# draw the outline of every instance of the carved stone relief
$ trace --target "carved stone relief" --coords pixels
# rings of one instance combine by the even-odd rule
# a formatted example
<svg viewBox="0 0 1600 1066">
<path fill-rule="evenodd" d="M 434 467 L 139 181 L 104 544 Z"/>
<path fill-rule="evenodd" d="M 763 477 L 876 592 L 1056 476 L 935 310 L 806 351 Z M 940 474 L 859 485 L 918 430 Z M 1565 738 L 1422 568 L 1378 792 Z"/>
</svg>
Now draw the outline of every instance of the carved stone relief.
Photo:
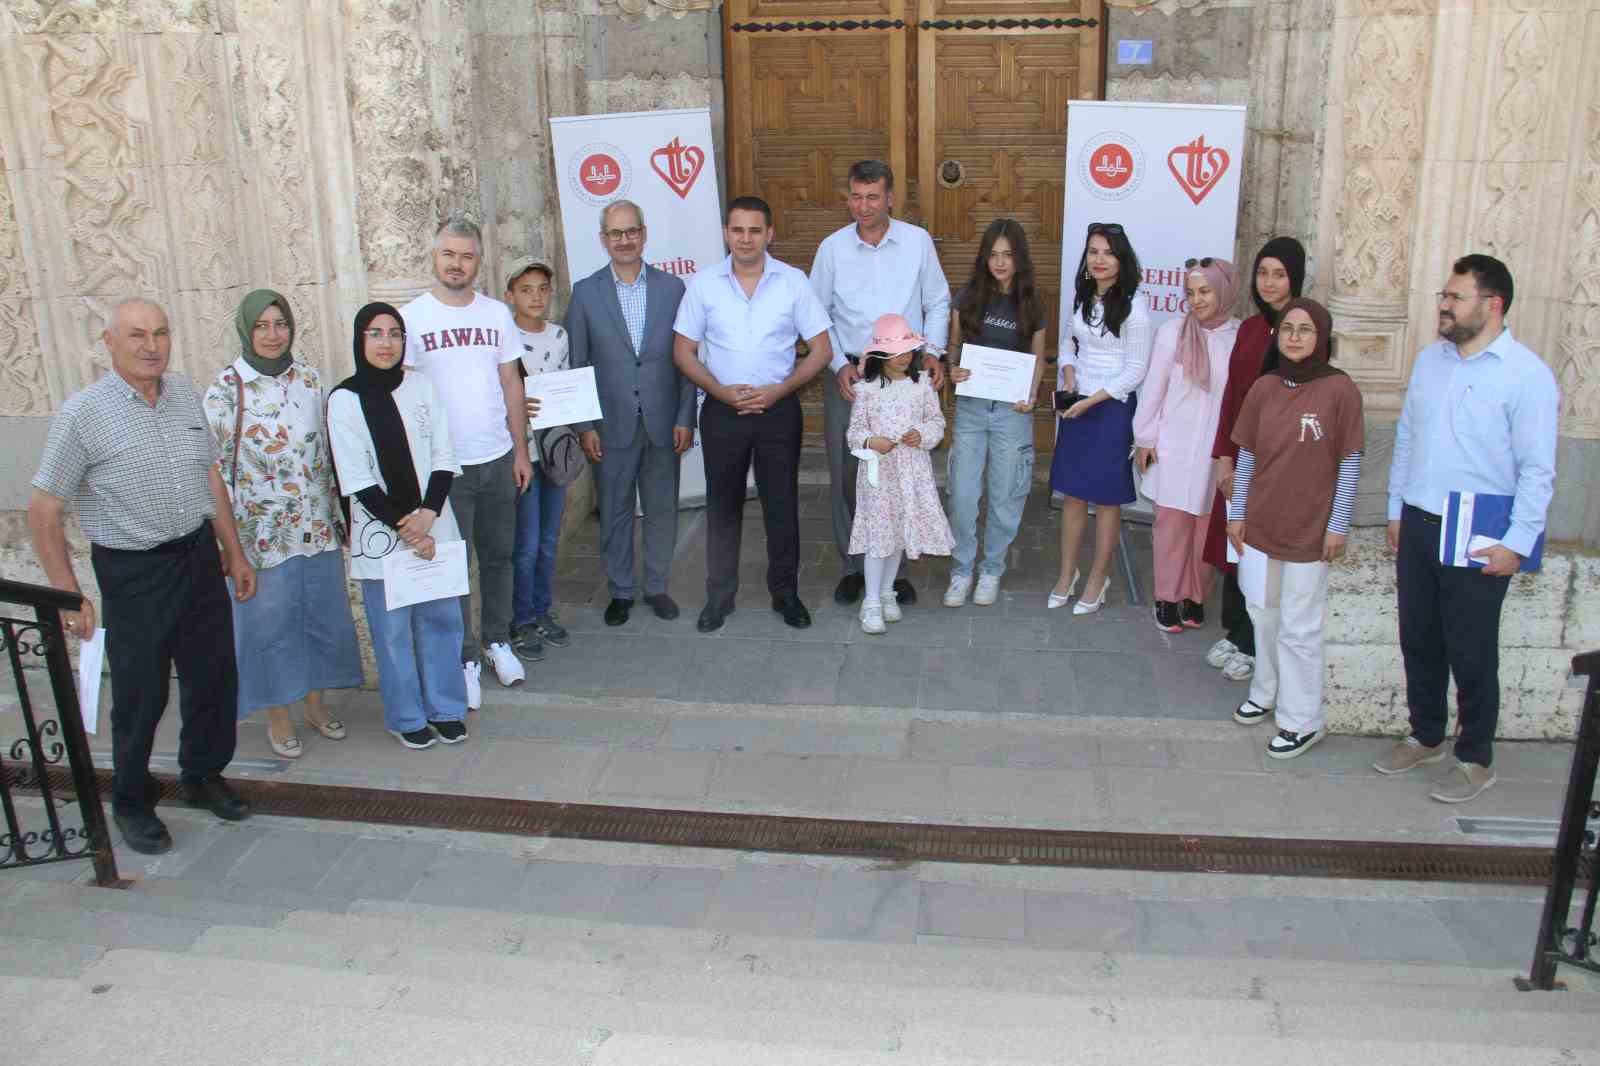
<svg viewBox="0 0 1600 1066">
<path fill-rule="evenodd" d="M 1547 356 L 1561 386 L 1564 433 L 1592 439 L 1600 436 L 1600 77 L 1590 73 L 1591 93 L 1585 112 L 1581 164 L 1576 170 L 1569 224 L 1568 250 L 1553 349 Z"/>
</svg>

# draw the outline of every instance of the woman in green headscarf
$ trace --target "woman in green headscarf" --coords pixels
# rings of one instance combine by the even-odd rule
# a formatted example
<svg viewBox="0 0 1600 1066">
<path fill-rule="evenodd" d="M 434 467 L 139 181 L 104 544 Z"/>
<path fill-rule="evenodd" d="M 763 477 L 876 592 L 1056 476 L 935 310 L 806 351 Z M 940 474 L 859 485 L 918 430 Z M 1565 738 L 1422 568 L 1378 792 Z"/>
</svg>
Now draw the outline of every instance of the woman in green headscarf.
<svg viewBox="0 0 1600 1066">
<path fill-rule="evenodd" d="M 245 296 L 234 319 L 242 350 L 238 359 L 223 369 L 206 393 L 203 404 L 219 449 L 221 472 L 230 493 L 241 542 L 258 576 L 256 597 L 234 605 L 234 640 L 239 672 L 239 717 L 266 709 L 270 746 L 284 758 L 300 758 L 303 750 L 287 706 L 304 699 L 306 723 L 327 739 L 343 739 L 347 730 L 321 703 L 324 689 L 359 687 L 363 677 L 346 587 L 342 549 L 342 520 L 326 434 L 324 395 L 318 370 L 294 358 L 295 323 L 288 299 L 265 288 Z"/>
</svg>

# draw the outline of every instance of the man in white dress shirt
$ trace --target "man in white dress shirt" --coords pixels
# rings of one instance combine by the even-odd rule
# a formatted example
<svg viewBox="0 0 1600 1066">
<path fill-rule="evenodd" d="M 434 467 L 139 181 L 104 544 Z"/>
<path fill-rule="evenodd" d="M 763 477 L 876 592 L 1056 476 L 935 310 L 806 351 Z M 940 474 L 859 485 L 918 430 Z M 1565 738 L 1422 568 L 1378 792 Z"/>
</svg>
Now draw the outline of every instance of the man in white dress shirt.
<svg viewBox="0 0 1600 1066">
<path fill-rule="evenodd" d="M 829 464 L 833 531 L 844 574 L 836 588 L 835 601 L 843 605 L 856 602 L 863 590 L 862 559 L 848 552 L 855 508 L 858 461 L 845 444 L 854 386 L 861 376 L 857 364 L 874 322 L 882 314 L 899 313 L 926 339 L 928 347 L 942 352 L 948 342 L 950 290 L 929 233 L 916 225 L 893 219 L 893 170 L 880 160 L 864 160 L 851 165 L 848 174 L 848 204 L 853 222 L 831 234 L 819 245 L 810 276 L 811 284 L 833 323 L 829 333 L 833 356 L 829 365 L 837 387 L 824 389 L 824 432 Z M 924 362 L 935 390 L 943 387 L 944 363 L 932 354 Z M 915 603 L 915 591 L 905 578 L 894 581 L 898 601 Z"/>
<path fill-rule="evenodd" d="M 773 233 L 771 206 L 757 197 L 738 197 L 728 205 L 724 234 L 731 256 L 693 277 L 676 312 L 674 360 L 680 372 L 707 393 L 700 418 L 707 496 L 707 602 L 696 626 L 702 633 L 718 630 L 735 607 L 746 482 L 753 461 L 767 539 L 767 583 L 773 607 L 792 628 L 809 627 L 811 616 L 799 598 L 798 473 L 803 421 L 797 392 L 830 361 L 829 319 L 801 271 L 766 254 Z M 796 363 L 795 339 L 805 338 L 811 349 L 805 360 Z"/>
</svg>

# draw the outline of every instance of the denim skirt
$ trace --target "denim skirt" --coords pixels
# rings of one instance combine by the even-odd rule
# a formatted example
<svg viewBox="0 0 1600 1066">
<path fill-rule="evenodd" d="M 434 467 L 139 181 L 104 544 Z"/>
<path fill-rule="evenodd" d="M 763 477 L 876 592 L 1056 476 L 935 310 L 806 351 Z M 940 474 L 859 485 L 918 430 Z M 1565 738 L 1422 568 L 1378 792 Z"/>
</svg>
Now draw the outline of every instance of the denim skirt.
<svg viewBox="0 0 1600 1066">
<path fill-rule="evenodd" d="M 244 603 L 233 600 L 234 639 L 239 681 L 238 715 L 241 719 L 259 709 L 295 703 L 314 690 L 359 687 L 363 680 L 361 661 L 346 585 L 343 552 L 336 549 L 309 556 L 294 556 L 277 565 L 257 572 L 256 594 Z"/>
<path fill-rule="evenodd" d="M 1122 505 L 1133 503 L 1136 498 L 1130 452 L 1133 444 L 1132 421 L 1137 397 L 1131 394 L 1126 402 L 1108 398 L 1077 419 L 1057 418 L 1058 431 L 1051 467 L 1051 486 L 1054 491 L 1095 504 Z"/>
</svg>

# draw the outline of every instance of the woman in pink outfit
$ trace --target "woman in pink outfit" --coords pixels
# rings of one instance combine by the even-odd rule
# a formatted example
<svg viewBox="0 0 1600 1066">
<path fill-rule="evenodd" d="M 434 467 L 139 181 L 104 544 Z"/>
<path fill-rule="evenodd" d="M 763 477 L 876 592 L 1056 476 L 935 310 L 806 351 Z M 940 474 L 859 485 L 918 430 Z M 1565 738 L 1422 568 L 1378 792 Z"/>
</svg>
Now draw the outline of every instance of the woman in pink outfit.
<svg viewBox="0 0 1600 1066">
<path fill-rule="evenodd" d="M 1227 378 L 1230 356 L 1241 323 L 1230 314 L 1239 286 L 1232 263 L 1209 257 L 1186 262 L 1187 315 L 1164 323 L 1157 332 L 1134 421 L 1135 465 L 1143 475 L 1142 492 L 1157 505 L 1153 532 L 1156 627 L 1172 634 L 1203 625 L 1203 604 L 1215 570 L 1201 559 L 1214 495 L 1211 454 Z"/>
</svg>

